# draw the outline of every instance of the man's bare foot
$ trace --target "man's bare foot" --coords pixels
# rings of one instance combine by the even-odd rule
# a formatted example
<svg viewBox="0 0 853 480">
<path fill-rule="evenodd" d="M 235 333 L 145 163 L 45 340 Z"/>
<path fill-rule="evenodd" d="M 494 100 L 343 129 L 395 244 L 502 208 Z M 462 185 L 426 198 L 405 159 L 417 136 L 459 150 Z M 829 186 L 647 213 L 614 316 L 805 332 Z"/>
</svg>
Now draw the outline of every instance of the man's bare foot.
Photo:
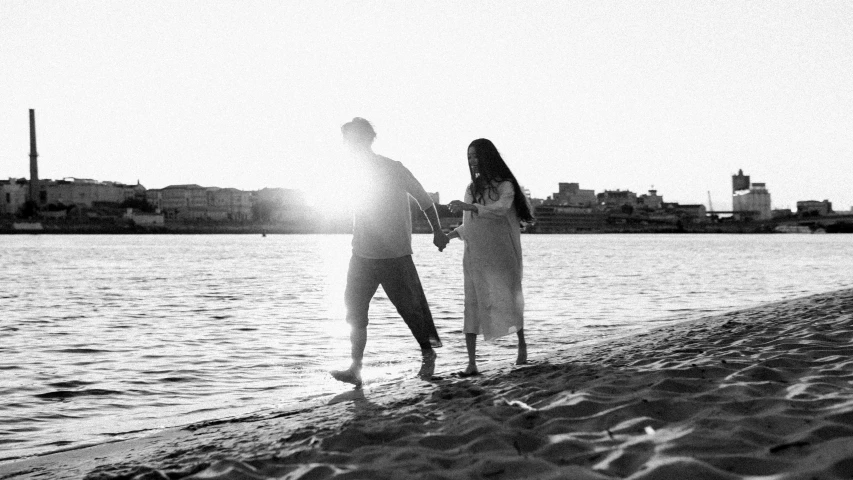
<svg viewBox="0 0 853 480">
<path fill-rule="evenodd" d="M 425 380 L 431 379 L 434 373 L 435 363 L 437 356 L 434 350 L 431 350 L 423 354 L 421 367 L 417 375 L 419 377 Z"/>
<path fill-rule="evenodd" d="M 349 383 L 354 385 L 359 388 L 362 384 L 362 381 L 360 371 L 354 369 L 351 367 L 345 370 L 334 370 L 330 371 L 331 376 L 340 382 Z"/>
<path fill-rule="evenodd" d="M 516 365 L 522 365 L 527 364 L 527 350 L 526 345 L 519 345 L 518 351 L 518 355 L 516 363 Z"/>
<path fill-rule="evenodd" d="M 477 365 L 473 365 L 469 364 L 466 368 L 465 370 L 458 372 L 458 376 L 461 377 L 468 377 L 480 375 L 480 374 L 476 366 Z"/>
</svg>

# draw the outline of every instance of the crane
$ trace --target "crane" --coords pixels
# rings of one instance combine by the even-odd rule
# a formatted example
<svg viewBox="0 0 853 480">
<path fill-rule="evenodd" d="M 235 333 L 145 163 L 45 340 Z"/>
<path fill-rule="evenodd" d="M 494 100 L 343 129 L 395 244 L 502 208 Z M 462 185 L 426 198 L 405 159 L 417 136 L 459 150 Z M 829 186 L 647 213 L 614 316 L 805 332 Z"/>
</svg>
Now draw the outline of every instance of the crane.
<svg viewBox="0 0 853 480">
<path fill-rule="evenodd" d="M 710 190 L 709 192 L 708 190 L 708 198 L 709 206 L 708 204 L 709 209 L 707 213 L 709 217 L 709 220 L 713 223 L 717 221 L 718 220 L 718 216 L 714 213 Z"/>
</svg>

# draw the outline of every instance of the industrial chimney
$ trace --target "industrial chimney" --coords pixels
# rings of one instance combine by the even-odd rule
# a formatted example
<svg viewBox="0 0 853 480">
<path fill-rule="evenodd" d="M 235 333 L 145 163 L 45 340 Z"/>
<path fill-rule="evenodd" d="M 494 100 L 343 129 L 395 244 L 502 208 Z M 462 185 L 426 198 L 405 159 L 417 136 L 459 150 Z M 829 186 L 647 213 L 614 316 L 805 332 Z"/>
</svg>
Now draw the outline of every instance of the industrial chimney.
<svg viewBox="0 0 853 480">
<path fill-rule="evenodd" d="M 36 142 L 35 117 L 34 109 L 29 109 L 30 127 L 30 142 L 31 146 L 30 159 L 30 178 L 28 195 L 28 199 L 36 206 L 38 205 L 39 189 L 39 183 L 38 170 Z"/>
</svg>

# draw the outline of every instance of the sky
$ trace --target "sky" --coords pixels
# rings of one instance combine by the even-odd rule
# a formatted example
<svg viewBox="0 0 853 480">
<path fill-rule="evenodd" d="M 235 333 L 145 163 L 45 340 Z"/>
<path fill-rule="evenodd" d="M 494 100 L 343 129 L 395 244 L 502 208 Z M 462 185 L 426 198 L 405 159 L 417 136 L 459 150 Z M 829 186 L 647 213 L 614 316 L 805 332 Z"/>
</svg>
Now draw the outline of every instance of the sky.
<svg viewBox="0 0 853 480">
<path fill-rule="evenodd" d="M 187 183 L 254 190 L 266 187 L 297 188 L 332 206 L 349 201 L 340 126 L 357 115 L 369 119 L 378 132 L 374 151 L 404 163 L 430 192 L 439 192 L 442 204 L 461 197 L 469 180 L 466 153 L 470 141 L 485 137 L 494 142 L 521 184 L 539 199 L 555 193 L 559 182 L 577 182 L 583 189 L 646 192 L 653 187 L 668 202 L 713 204 L 715 210 L 731 209 L 731 176 L 741 169 L 770 191 L 773 208 L 795 208 L 798 200 L 830 200 L 837 211 L 853 208 L 853 2 L 845 1 L 416 1 L 147 1 L 142 2 L 1 0 L 0 5 L 0 178 L 29 177 L 29 108 L 36 111 L 40 178 L 72 177 L 132 183 L 154 188 Z"/>
</svg>

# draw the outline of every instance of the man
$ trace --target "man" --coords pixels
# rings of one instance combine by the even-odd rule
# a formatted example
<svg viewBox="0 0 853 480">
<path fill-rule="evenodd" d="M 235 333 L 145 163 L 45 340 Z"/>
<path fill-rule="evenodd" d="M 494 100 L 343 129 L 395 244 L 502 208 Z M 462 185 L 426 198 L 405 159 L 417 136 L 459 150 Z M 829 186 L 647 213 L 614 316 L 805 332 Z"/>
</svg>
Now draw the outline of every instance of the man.
<svg viewBox="0 0 853 480">
<path fill-rule="evenodd" d="M 357 200 L 354 209 L 352 246 L 354 251 L 349 264 L 345 294 L 347 313 L 346 321 L 351 325 L 351 348 L 352 364 L 348 369 L 331 371 L 332 376 L 339 381 L 361 386 L 362 361 L 367 338 L 368 312 L 370 301 L 380 284 L 419 344 L 422 352 L 422 362 L 418 377 L 430 380 L 434 371 L 436 355 L 433 348 L 441 345 L 412 257 L 411 237 L 412 229 L 409 195 L 416 200 L 429 221 L 433 231 L 433 242 L 442 252 L 449 240 L 441 229 L 437 213 L 431 198 L 410 171 L 401 163 L 374 153 L 372 145 L 376 135 L 372 125 L 365 119 L 357 117 L 340 127 L 344 141 L 355 159 L 357 170 L 362 182 L 354 185 Z"/>
</svg>

